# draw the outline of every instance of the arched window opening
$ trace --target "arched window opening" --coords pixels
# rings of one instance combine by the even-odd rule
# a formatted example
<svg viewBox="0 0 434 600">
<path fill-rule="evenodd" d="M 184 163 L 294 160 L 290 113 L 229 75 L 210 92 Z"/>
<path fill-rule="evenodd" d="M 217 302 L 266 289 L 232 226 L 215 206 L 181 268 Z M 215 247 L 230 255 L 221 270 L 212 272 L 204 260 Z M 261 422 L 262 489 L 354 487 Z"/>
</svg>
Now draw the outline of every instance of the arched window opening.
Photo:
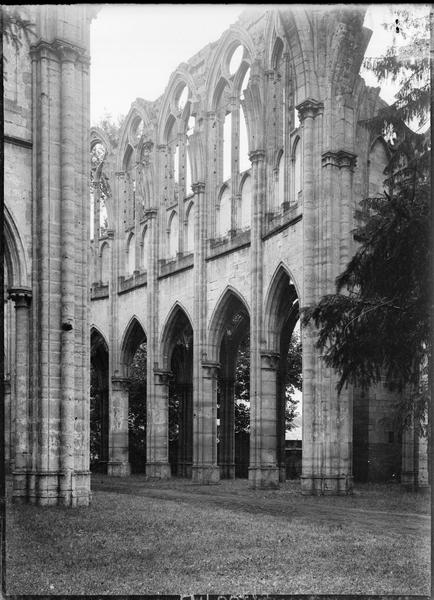
<svg viewBox="0 0 434 600">
<path fill-rule="evenodd" d="M 126 267 L 127 275 L 132 275 L 135 269 L 135 238 L 134 234 L 131 234 L 128 241 L 127 252 L 127 263 Z"/>
<path fill-rule="evenodd" d="M 243 229 L 250 228 L 251 224 L 251 210 L 252 200 L 251 177 L 247 176 L 243 183 L 241 194 L 241 202 L 240 227 Z"/>
<path fill-rule="evenodd" d="M 168 434 L 169 440 L 169 461 L 171 468 L 171 474 L 174 476 L 191 478 L 192 474 L 193 450 L 193 332 L 190 322 L 182 309 L 177 309 L 166 344 L 170 370 L 173 375 L 169 385 L 169 430 Z"/>
<path fill-rule="evenodd" d="M 247 127 L 244 112 L 242 107 L 240 104 L 239 129 L 240 138 L 239 141 L 239 168 L 241 173 L 249 169 L 251 166 L 248 149 L 248 138 Z"/>
<path fill-rule="evenodd" d="M 131 127 L 131 132 L 130 139 L 133 144 L 137 144 L 140 140 L 142 137 L 144 133 L 145 127 L 143 120 L 139 118 L 138 118 L 136 119 L 135 119 Z"/>
<path fill-rule="evenodd" d="M 232 54 L 229 63 L 229 72 L 231 76 L 235 74 L 238 70 L 242 62 L 244 52 L 244 48 L 242 45 L 238 45 Z"/>
<path fill-rule="evenodd" d="M 274 45 L 272 56 L 272 66 L 273 70 L 278 71 L 280 70 L 281 66 L 282 59 L 283 53 L 283 48 L 284 48 L 282 40 L 279 38 L 277 38 Z"/>
<path fill-rule="evenodd" d="M 90 177 L 91 181 L 90 190 L 90 239 L 93 240 L 95 236 L 95 229 L 97 229 L 97 237 L 104 236 L 109 226 L 107 207 L 107 200 L 111 194 L 109 180 L 103 170 L 103 166 L 107 153 L 106 149 L 102 143 L 96 142 L 91 147 L 91 162 Z"/>
<path fill-rule="evenodd" d="M 90 468 L 92 472 L 107 472 L 107 462 L 109 458 L 109 355 L 107 345 L 103 337 L 96 329 L 92 328 L 90 339 L 91 346 L 90 351 L 90 463 Z"/>
<path fill-rule="evenodd" d="M 218 215 L 218 230 L 217 232 L 219 236 L 224 236 L 230 231 L 231 227 L 231 196 L 230 191 L 226 186 L 221 195 L 220 199 Z"/>
<path fill-rule="evenodd" d="M 190 116 L 188 120 L 187 127 L 186 135 L 189 137 L 194 133 L 195 123 L 195 118 L 194 116 Z"/>
<path fill-rule="evenodd" d="M 301 144 L 300 139 L 297 139 L 294 146 L 293 157 L 293 169 L 294 173 L 293 177 L 294 183 L 294 195 L 293 202 L 297 202 L 301 200 L 302 190 L 302 171 L 301 148 Z"/>
<path fill-rule="evenodd" d="M 178 252 L 179 228 L 179 223 L 178 214 L 174 211 L 171 216 L 169 221 L 168 246 L 169 258 L 175 258 Z"/>
<path fill-rule="evenodd" d="M 146 226 L 143 233 L 142 241 L 141 256 L 141 266 L 142 270 L 147 270 L 148 247 L 148 229 Z"/>
<path fill-rule="evenodd" d="M 231 178 L 232 164 L 232 116 L 229 112 L 225 117 L 223 131 L 223 181 L 227 181 Z"/>
<path fill-rule="evenodd" d="M 240 477 L 247 478 L 249 462 L 250 410 L 250 357 L 249 316 L 245 307 L 238 297 L 232 296 L 227 305 L 221 325 L 223 329 L 219 350 L 219 362 L 221 366 L 219 373 L 217 393 L 217 422 L 218 436 L 217 457 L 222 479 Z"/>
<path fill-rule="evenodd" d="M 248 85 L 250 78 L 250 67 L 249 67 L 246 72 L 243 79 L 240 89 L 240 99 L 243 100 L 244 98 L 244 92 L 246 89 Z"/>
<path fill-rule="evenodd" d="M 181 111 L 185 108 L 186 102 L 187 104 L 189 94 L 189 90 L 187 86 L 184 86 L 182 90 L 179 95 L 177 102 L 177 107 L 179 111 Z"/>
<path fill-rule="evenodd" d="M 195 204 L 191 203 L 187 210 L 186 217 L 186 252 L 193 252 L 194 248 L 194 205 Z"/>
</svg>

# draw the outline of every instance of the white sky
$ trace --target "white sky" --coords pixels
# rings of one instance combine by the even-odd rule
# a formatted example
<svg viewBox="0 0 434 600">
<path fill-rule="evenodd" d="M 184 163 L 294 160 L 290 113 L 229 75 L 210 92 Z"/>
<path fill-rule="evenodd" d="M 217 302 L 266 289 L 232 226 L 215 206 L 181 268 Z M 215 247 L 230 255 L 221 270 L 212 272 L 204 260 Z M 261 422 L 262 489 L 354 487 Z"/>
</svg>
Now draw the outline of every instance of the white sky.
<svg viewBox="0 0 434 600">
<path fill-rule="evenodd" d="M 95 123 L 108 113 L 115 119 L 127 114 L 133 101 L 138 97 L 154 101 L 163 93 L 172 73 L 181 62 L 185 62 L 209 43 L 217 41 L 225 30 L 236 21 L 239 15 L 248 5 L 234 4 L 198 4 L 194 5 L 146 4 L 125 5 L 111 4 L 102 6 L 91 27 L 91 124 Z M 394 17 L 392 5 L 383 4 L 369 7 L 364 25 L 374 30 L 367 52 L 370 57 L 380 55 L 392 37 L 381 27 L 381 23 Z M 390 101 L 394 96 L 386 89 L 381 92 L 384 99 Z M 369 85 L 375 85 L 375 80 L 371 77 Z"/>
</svg>

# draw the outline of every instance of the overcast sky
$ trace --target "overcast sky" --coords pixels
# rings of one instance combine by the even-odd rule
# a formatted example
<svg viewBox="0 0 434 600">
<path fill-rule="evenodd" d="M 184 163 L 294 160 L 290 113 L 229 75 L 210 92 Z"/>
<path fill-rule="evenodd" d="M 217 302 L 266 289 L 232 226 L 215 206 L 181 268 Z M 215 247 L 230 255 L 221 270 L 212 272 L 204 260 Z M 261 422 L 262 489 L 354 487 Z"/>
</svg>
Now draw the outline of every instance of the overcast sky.
<svg viewBox="0 0 434 600">
<path fill-rule="evenodd" d="M 126 115 L 133 101 L 138 97 L 154 101 L 163 93 L 172 73 L 181 62 L 185 62 L 208 43 L 217 41 L 223 32 L 234 22 L 247 5 L 236 4 L 158 5 L 146 4 L 136 5 L 103 5 L 92 24 L 91 33 L 91 123 L 95 124 L 108 112 L 115 120 L 121 115 Z M 369 56 L 379 56 L 390 41 L 390 35 L 380 26 L 385 20 L 389 21 L 394 18 L 392 5 L 375 5 L 369 8 L 365 20 L 365 25 L 374 31 L 367 52 Z M 385 88 L 381 93 L 385 100 L 392 101 L 393 95 Z M 375 80 L 370 77 L 368 84 L 375 85 Z"/>
</svg>

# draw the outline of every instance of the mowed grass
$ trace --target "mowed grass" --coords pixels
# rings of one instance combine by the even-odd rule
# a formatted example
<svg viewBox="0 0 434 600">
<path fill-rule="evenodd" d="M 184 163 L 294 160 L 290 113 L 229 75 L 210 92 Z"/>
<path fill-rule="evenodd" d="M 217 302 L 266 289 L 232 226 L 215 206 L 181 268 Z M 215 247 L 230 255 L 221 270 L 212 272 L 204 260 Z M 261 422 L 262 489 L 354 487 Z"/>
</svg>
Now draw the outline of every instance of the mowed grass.
<svg viewBox="0 0 434 600">
<path fill-rule="evenodd" d="M 270 492 L 248 490 L 247 482 L 226 482 L 218 486 L 194 486 L 189 482 L 148 482 L 139 477 L 121 481 L 100 476 L 90 508 L 70 509 L 7 505 L 6 577 L 8 594 L 188 594 L 194 593 L 365 594 L 429 594 L 430 555 L 429 498 L 401 492 L 400 487 L 374 486 L 361 488 L 353 498 L 307 498 L 300 495 L 298 485 L 286 484 L 281 490 Z"/>
</svg>

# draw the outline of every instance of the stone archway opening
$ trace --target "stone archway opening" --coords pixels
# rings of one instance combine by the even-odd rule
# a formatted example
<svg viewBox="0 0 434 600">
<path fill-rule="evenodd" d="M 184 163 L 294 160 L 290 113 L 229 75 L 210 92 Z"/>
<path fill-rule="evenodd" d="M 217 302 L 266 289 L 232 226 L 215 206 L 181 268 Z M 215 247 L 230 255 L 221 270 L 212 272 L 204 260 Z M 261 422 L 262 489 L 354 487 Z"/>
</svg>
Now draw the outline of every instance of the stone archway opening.
<svg viewBox="0 0 434 600">
<path fill-rule="evenodd" d="M 107 473 L 107 463 L 109 459 L 109 353 L 107 344 L 100 332 L 93 328 L 91 329 L 91 353 L 90 400 L 90 465 L 91 471 Z"/>
<path fill-rule="evenodd" d="M 240 299 L 233 295 L 227 304 L 223 324 L 223 331 L 220 344 L 219 355 L 220 371 L 218 381 L 217 404 L 217 428 L 218 432 L 217 455 L 217 461 L 220 468 L 220 475 L 221 479 L 247 478 L 249 462 L 250 426 L 250 321 L 248 311 Z"/>
<path fill-rule="evenodd" d="M 168 426 L 169 436 L 169 462 L 172 476 L 187 478 L 192 478 L 193 450 L 193 330 L 189 319 L 182 309 L 179 309 L 172 323 L 168 356 L 171 374 L 169 388 L 168 408 L 169 412 Z"/>
<path fill-rule="evenodd" d="M 146 442 L 147 408 L 147 340 L 145 332 L 139 322 L 134 318 L 130 324 L 124 345 L 123 362 L 127 380 L 128 400 L 128 460 L 132 473 L 144 473 L 146 468 Z"/>
<path fill-rule="evenodd" d="M 279 473 L 279 481 L 283 482 L 287 479 L 295 479 L 301 477 L 302 455 L 302 348 L 301 340 L 299 298 L 294 284 L 285 268 L 281 266 L 277 271 L 271 285 L 267 303 L 265 324 L 268 348 L 277 358 L 275 366 L 276 372 L 276 435 L 277 439 L 276 456 Z"/>
</svg>

